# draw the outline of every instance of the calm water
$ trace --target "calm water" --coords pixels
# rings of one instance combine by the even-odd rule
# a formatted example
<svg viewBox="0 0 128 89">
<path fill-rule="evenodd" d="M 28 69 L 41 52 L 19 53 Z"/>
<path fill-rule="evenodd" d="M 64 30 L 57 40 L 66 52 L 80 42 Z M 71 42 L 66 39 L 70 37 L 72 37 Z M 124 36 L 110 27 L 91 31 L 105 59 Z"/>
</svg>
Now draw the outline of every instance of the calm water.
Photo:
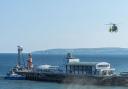
<svg viewBox="0 0 128 89">
<path fill-rule="evenodd" d="M 0 89 L 128 89 L 128 87 L 118 86 L 100 86 L 86 85 L 82 85 L 66 84 L 51 83 L 41 82 L 34 81 L 30 81 L 24 80 L 26 81 L 20 80 L 22 81 L 16 80 L 4 80 L 0 79 Z M 112 67 L 116 68 L 116 72 L 118 73 L 124 71 L 128 71 L 128 55 L 74 55 L 77 57 L 81 59 L 81 61 L 103 61 L 111 63 Z M 65 59 L 65 55 L 39 55 L 35 54 L 37 55 L 33 55 L 33 64 L 36 65 L 44 64 L 59 65 L 63 65 L 63 63 Z M 15 66 L 16 62 L 17 56 L 16 54 L 0 54 L 0 75 L 5 75 L 11 67 Z M 27 60 L 27 55 L 25 54 L 24 53 L 23 58 L 25 60 Z M 23 62 L 22 60 L 23 64 L 24 64 L 24 60 Z"/>
</svg>

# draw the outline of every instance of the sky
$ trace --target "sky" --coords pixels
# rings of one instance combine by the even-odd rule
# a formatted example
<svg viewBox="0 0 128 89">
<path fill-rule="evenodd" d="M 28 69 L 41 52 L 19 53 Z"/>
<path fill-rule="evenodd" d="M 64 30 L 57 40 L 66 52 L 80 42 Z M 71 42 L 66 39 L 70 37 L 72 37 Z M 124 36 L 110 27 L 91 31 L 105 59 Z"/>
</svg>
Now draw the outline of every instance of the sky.
<svg viewBox="0 0 128 89">
<path fill-rule="evenodd" d="M 29 52 L 33 51 L 50 49 L 61 48 L 91 48 L 112 47 L 117 47 L 128 48 L 128 38 L 127 40 L 128 34 L 128 9 L 128 4 L 127 6 L 128 0 L 0 0 L 0 53 L 18 52 L 17 51 L 17 46 L 19 45 L 23 46 L 24 50 L 24 52 Z M 119 29 L 118 33 L 111 33 L 108 31 L 109 27 L 109 25 L 105 25 L 110 23 L 115 23 L 117 24 Z"/>
</svg>

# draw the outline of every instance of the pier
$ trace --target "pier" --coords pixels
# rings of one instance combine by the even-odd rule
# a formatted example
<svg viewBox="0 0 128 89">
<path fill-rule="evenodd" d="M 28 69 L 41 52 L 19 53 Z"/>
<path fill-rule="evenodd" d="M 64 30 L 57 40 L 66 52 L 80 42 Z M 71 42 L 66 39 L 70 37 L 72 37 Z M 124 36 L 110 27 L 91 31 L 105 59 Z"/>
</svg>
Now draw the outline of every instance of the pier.
<svg viewBox="0 0 128 89">
<path fill-rule="evenodd" d="M 19 55 L 17 60 L 17 64 L 15 67 L 11 68 L 11 72 L 10 70 L 7 76 L 8 79 L 13 77 L 13 79 L 21 79 L 37 81 L 55 82 L 60 83 L 71 83 L 88 84 L 106 85 L 128 85 L 128 73 L 126 72 L 119 75 L 118 76 L 115 72 L 115 68 L 111 68 L 111 64 L 106 62 L 80 62 L 80 59 L 73 57 L 69 52 L 65 60 L 64 69 L 60 69 L 62 68 L 59 66 L 46 65 L 42 65 L 34 66 L 34 64 L 32 62 L 32 54 L 29 53 L 28 56 L 27 65 L 25 66 L 21 66 L 21 59 L 23 48 L 22 49 L 19 45 L 18 47 L 18 55 Z"/>
</svg>

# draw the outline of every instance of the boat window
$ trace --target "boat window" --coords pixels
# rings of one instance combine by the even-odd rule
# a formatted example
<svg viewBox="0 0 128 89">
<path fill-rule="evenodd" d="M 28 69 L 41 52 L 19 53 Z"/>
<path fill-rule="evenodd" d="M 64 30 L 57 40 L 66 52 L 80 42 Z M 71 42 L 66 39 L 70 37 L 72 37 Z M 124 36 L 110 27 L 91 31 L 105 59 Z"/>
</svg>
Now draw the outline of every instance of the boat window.
<svg viewBox="0 0 128 89">
<path fill-rule="evenodd" d="M 109 65 L 98 65 L 98 67 L 109 67 Z"/>
</svg>

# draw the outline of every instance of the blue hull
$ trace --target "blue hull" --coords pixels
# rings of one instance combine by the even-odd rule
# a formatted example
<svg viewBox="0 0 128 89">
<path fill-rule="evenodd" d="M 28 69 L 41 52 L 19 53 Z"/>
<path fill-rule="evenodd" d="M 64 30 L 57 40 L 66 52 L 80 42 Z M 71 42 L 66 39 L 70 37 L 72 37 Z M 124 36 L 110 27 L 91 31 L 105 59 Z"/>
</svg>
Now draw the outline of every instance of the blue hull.
<svg viewBox="0 0 128 89">
<path fill-rule="evenodd" d="M 6 77 L 3 79 L 12 80 L 25 80 L 27 78 L 23 77 Z"/>
</svg>

